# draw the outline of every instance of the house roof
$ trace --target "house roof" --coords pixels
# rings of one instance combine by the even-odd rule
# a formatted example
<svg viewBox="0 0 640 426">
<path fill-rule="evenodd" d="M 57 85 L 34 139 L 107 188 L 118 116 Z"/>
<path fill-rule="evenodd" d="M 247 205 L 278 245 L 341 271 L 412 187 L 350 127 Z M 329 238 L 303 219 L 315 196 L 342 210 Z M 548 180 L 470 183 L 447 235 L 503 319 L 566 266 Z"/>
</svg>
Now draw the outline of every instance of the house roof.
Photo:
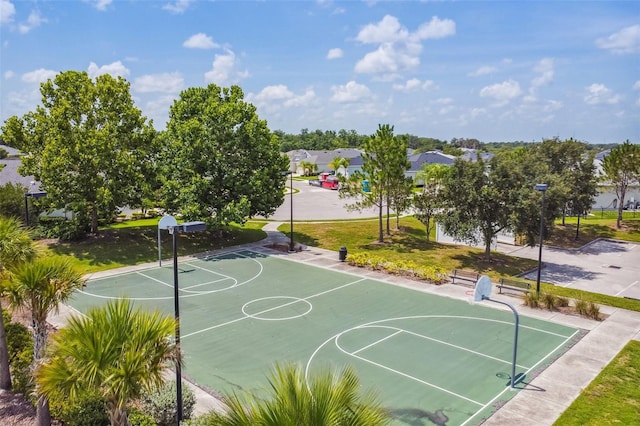
<svg viewBox="0 0 640 426">
<path fill-rule="evenodd" d="M 453 164 L 455 160 L 455 156 L 448 155 L 438 151 L 430 151 L 422 153 L 411 155 L 408 159 L 411 164 L 409 171 L 417 171 L 422 170 L 424 164 L 442 164 L 449 165 Z"/>
</svg>

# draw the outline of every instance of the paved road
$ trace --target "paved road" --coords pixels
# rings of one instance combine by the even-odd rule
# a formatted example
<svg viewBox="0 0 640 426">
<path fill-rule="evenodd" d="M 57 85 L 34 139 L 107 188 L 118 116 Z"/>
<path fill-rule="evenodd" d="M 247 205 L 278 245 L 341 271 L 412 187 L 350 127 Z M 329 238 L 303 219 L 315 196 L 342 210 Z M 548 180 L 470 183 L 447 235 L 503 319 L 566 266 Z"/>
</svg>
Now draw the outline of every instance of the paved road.
<svg viewBox="0 0 640 426">
<path fill-rule="evenodd" d="M 289 221 L 291 218 L 291 202 L 293 198 L 293 220 L 319 220 L 371 218 L 375 218 L 379 215 L 375 208 L 360 211 L 348 211 L 346 204 L 353 203 L 353 199 L 340 199 L 338 195 L 338 191 L 311 186 L 305 181 L 301 181 L 293 180 L 293 188 L 299 192 L 294 192 L 293 196 L 287 194 L 283 203 L 269 219 L 281 221 Z"/>
</svg>

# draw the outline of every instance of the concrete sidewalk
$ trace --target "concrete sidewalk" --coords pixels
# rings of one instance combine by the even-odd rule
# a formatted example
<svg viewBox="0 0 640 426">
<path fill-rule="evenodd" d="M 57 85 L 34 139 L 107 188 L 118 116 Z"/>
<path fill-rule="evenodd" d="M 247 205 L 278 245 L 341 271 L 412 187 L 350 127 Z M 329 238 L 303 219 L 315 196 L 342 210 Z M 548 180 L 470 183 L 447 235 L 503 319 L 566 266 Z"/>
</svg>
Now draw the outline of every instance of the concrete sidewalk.
<svg viewBox="0 0 640 426">
<path fill-rule="evenodd" d="M 542 319 L 589 331 L 583 338 L 550 366 L 533 379 L 526 378 L 521 390 L 483 424 L 494 426 L 518 424 L 524 426 L 552 425 L 557 418 L 598 374 L 632 338 L 640 341 L 640 313 L 602 306 L 600 312 L 608 316 L 604 321 L 595 321 L 576 316 L 522 306 L 518 298 L 503 294 L 494 294 L 491 298 L 513 304 L 521 315 Z M 312 247 L 299 246 L 301 251 L 288 253 L 268 248 L 270 244 L 288 242 L 290 237 L 276 230 L 283 222 L 270 222 L 263 228 L 269 236 L 262 241 L 228 249 L 245 248 L 273 256 L 285 256 L 290 260 L 367 277 L 400 286 L 460 300 L 470 301 L 467 287 L 450 284 L 436 286 L 396 276 L 354 267 L 338 260 L 338 252 Z M 187 383 L 196 394 L 198 400 L 193 415 L 224 409 L 219 398 L 193 384 Z M 73 310 L 63 305 L 58 315 L 51 315 L 48 322 L 57 327 L 62 327 Z M 509 308 L 496 304 L 486 304 L 492 308 L 503 309 Z M 145 268 L 148 264 L 132 266 L 125 269 Z M 206 254 L 220 254 L 226 250 L 217 250 Z M 167 377 L 173 379 L 173 373 L 168 373 Z"/>
</svg>

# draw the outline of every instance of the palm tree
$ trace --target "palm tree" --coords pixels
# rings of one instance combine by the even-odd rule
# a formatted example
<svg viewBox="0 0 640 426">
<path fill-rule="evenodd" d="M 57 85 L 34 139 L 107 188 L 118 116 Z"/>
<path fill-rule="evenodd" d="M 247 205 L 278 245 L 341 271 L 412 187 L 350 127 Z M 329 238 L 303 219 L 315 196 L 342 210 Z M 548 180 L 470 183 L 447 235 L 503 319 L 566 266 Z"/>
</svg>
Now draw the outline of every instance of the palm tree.
<svg viewBox="0 0 640 426">
<path fill-rule="evenodd" d="M 18 220 L 11 218 L 0 217 L 0 284 L 3 280 L 8 279 L 8 270 L 34 258 L 36 254 L 36 248 L 31 236 L 30 231 L 22 226 Z M 5 390 L 10 390 L 12 386 L 9 365 L 9 359 L 5 331 L 2 314 L 2 307 L 0 303 L 0 389 Z"/>
<path fill-rule="evenodd" d="M 84 281 L 81 274 L 75 270 L 67 260 L 57 257 L 41 257 L 20 265 L 11 271 L 11 277 L 5 286 L 5 291 L 12 306 L 25 308 L 30 311 L 34 330 L 34 365 L 36 366 L 43 357 L 48 334 L 47 327 L 47 316 L 52 311 L 57 311 L 59 304 L 67 300 L 73 291 L 83 285 Z M 50 416 L 48 400 L 39 394 L 37 405 L 37 416 L 39 425 L 50 425 Z"/>
<path fill-rule="evenodd" d="M 162 315 L 159 311 L 149 312 L 134 308 L 128 299 L 120 299 L 89 311 L 86 316 L 72 317 L 64 328 L 54 335 L 48 351 L 49 358 L 47 363 L 42 363 L 35 372 L 36 381 L 42 393 L 48 397 L 60 393 L 73 399 L 81 390 L 93 390 L 102 396 L 106 403 L 111 425 L 128 425 L 127 406 L 131 401 L 140 397 L 143 390 L 153 390 L 164 382 L 162 373 L 179 359 L 179 354 L 171 336 L 175 329 L 175 319 Z"/>
<path fill-rule="evenodd" d="M 304 176 L 308 176 L 318 170 L 318 167 L 316 163 L 313 163 L 309 161 L 303 160 L 298 163 L 298 166 L 302 169 Z"/>
<path fill-rule="evenodd" d="M 373 393 L 359 394 L 360 386 L 358 378 L 352 368 L 346 367 L 339 375 L 328 371 L 320 373 L 308 382 L 304 380 L 304 372 L 300 366 L 290 365 L 277 365 L 269 378 L 270 390 L 270 398 L 263 395 L 247 395 L 245 401 L 235 394 L 224 398 L 228 409 L 223 413 L 211 413 L 205 423 L 210 426 L 248 426 L 252 425 L 273 426 L 322 426 L 326 425 L 339 426 L 345 425 L 356 426 L 374 426 L 388 424 L 388 417 Z"/>
</svg>

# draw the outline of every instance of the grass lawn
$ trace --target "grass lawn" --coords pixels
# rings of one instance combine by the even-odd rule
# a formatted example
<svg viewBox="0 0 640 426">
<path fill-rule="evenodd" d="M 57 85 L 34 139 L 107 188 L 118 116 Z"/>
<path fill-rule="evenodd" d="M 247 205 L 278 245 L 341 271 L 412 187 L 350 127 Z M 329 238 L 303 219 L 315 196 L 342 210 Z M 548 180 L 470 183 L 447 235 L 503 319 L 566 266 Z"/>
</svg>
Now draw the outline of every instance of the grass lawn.
<svg viewBox="0 0 640 426">
<path fill-rule="evenodd" d="M 83 273 L 88 273 L 130 265 L 154 261 L 158 259 L 158 249 L 157 245 L 158 231 L 158 218 L 118 223 L 102 229 L 98 236 L 75 242 L 65 242 L 49 245 L 47 249 L 51 254 L 69 257 L 75 266 Z M 230 231 L 222 235 L 214 232 L 190 233 L 180 234 L 178 242 L 178 252 L 180 256 L 190 254 L 258 241 L 266 237 L 266 233 L 260 229 L 264 225 L 250 223 L 243 227 L 232 226 Z M 163 258 L 170 258 L 172 254 L 172 238 L 166 230 L 161 232 Z"/>
<path fill-rule="evenodd" d="M 629 342 L 609 365 L 604 368 L 601 372 L 562 415 L 557 420 L 554 425 L 570 426 L 599 425 L 640 425 L 640 341 L 634 341 Z"/>
</svg>

